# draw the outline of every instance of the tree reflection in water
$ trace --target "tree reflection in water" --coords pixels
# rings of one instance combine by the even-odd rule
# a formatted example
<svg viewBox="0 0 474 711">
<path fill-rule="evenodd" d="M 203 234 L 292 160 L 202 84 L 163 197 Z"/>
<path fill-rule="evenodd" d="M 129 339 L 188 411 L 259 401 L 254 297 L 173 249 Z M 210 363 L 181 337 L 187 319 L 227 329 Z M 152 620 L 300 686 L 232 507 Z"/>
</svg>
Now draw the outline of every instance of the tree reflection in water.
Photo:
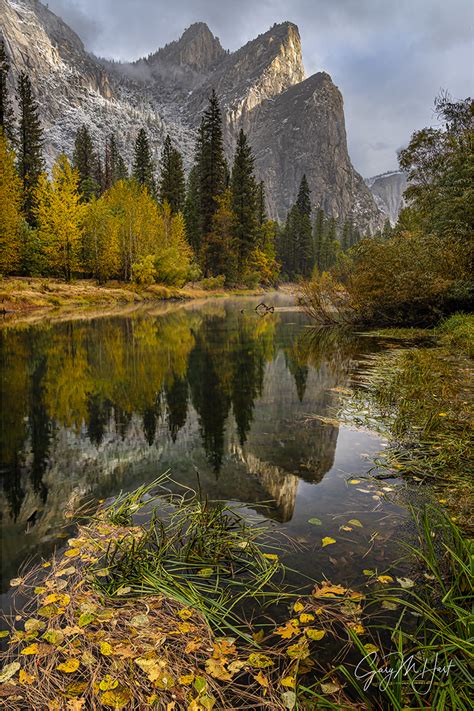
<svg viewBox="0 0 474 711">
<path fill-rule="evenodd" d="M 64 508 L 91 495 L 102 498 L 154 478 L 158 472 L 170 467 L 175 479 L 195 488 L 197 471 L 202 492 L 212 497 L 255 503 L 272 500 L 266 514 L 280 520 L 291 519 L 299 478 L 318 482 L 332 466 L 338 433 L 337 424 L 325 424 L 307 415 L 332 415 L 335 404 L 334 388 L 348 383 L 354 357 L 370 347 L 364 339 L 332 329 L 309 330 L 303 313 L 285 311 L 260 318 L 250 308 L 241 313 L 241 303 L 230 301 L 198 308 L 177 308 L 160 315 L 141 314 L 4 329 L 0 334 L 0 349 L 2 365 L 0 450 L 3 497 L 2 522 L 5 546 L 15 540 L 15 549 L 4 554 L 6 580 L 14 573 L 19 562 L 30 552 L 46 550 L 63 520 Z"/>
</svg>

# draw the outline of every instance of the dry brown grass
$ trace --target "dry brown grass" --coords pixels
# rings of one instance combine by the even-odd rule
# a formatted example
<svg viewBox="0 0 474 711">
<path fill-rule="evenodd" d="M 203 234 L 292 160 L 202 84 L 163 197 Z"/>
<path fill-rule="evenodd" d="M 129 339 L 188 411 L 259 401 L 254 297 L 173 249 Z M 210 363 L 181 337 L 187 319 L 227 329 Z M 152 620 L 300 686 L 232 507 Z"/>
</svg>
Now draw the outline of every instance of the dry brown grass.
<svg viewBox="0 0 474 711">
<path fill-rule="evenodd" d="M 221 289 L 207 290 L 191 284 L 181 288 L 173 287 L 157 284 L 146 286 L 116 282 L 110 282 L 100 287 L 94 280 L 82 279 L 68 284 L 58 279 L 15 277 L 0 280 L 0 312 L 16 312 L 30 309 L 86 306 L 140 303 L 176 299 L 180 300 L 206 298 L 234 293 Z M 257 294 L 262 290 L 241 290 L 236 293 Z"/>
</svg>

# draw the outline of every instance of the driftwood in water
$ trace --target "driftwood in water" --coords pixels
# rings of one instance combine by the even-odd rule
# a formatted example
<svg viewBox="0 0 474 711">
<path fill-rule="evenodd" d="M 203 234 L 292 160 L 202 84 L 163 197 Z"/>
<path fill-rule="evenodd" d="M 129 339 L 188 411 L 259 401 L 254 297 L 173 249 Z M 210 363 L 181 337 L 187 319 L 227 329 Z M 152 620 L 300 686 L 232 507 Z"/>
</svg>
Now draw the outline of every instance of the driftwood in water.
<svg viewBox="0 0 474 711">
<path fill-rule="evenodd" d="M 274 313 L 274 306 L 267 306 L 264 302 L 260 302 L 255 308 L 255 311 L 261 316 L 265 315 L 269 313 Z"/>
</svg>

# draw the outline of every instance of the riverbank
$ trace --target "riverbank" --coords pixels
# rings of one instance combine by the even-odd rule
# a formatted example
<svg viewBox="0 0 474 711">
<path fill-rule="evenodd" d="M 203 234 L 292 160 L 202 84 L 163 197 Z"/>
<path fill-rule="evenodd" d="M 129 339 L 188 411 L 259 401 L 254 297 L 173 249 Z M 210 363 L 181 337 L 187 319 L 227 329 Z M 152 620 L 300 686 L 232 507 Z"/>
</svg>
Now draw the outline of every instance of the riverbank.
<svg viewBox="0 0 474 711">
<path fill-rule="evenodd" d="M 246 289 L 228 289 L 214 287 L 212 283 L 190 285 L 180 288 L 156 284 L 148 286 L 142 286 L 117 282 L 109 282 L 101 287 L 93 280 L 78 280 L 68 284 L 62 280 L 54 279 L 23 277 L 25 278 L 3 278 L 0 282 L 0 313 L 7 315 L 20 315 L 40 310 L 49 312 L 55 309 L 74 310 L 79 308 L 98 307 L 106 307 L 164 301 L 189 300 L 229 296 L 256 295 L 265 293 L 264 288 Z"/>
<path fill-rule="evenodd" d="M 354 411 L 361 410 L 371 422 L 378 422 L 389 437 L 389 447 L 385 455 L 387 469 L 394 471 L 408 480 L 427 483 L 434 491 L 438 501 L 467 532 L 474 533 L 474 488 L 470 474 L 473 468 L 472 451 L 472 434 L 474 422 L 473 396 L 474 356 L 474 314 L 457 314 L 444 321 L 435 329 L 384 329 L 373 334 L 392 340 L 391 349 L 373 357 L 370 369 L 362 381 L 361 401 L 355 404 Z"/>
</svg>

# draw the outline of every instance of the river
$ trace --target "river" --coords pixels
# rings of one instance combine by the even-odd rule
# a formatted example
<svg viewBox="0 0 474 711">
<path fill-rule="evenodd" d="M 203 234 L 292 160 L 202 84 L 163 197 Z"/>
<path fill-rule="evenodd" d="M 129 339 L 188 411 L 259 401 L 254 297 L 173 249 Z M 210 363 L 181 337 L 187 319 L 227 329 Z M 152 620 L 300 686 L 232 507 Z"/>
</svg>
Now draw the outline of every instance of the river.
<svg viewBox="0 0 474 711">
<path fill-rule="evenodd" d="M 28 560 L 48 555 L 67 538 L 65 513 L 88 501 L 105 499 L 153 480 L 167 469 L 175 481 L 199 490 L 210 498 L 243 503 L 248 511 L 259 516 L 290 540 L 284 561 L 305 575 L 355 586 L 364 580 L 363 568 L 384 571 L 400 553 L 399 540 L 407 526 L 407 513 L 396 501 L 398 478 L 377 481 L 376 459 L 387 443 L 375 431 L 340 422 L 336 416 L 342 405 L 360 388 L 360 376 L 370 365 L 370 357 L 386 345 L 381 339 L 330 329 L 313 330 L 305 314 L 296 308 L 286 294 L 267 294 L 264 301 L 275 306 L 275 313 L 261 316 L 254 311 L 259 298 L 231 298 L 143 307 L 93 318 L 75 316 L 74 320 L 43 320 L 32 325 L 11 323 L 0 332 L 2 370 L 1 461 L 2 593 L 8 591 L 9 581 Z M 325 536 L 335 541 L 323 546 Z"/>
</svg>

